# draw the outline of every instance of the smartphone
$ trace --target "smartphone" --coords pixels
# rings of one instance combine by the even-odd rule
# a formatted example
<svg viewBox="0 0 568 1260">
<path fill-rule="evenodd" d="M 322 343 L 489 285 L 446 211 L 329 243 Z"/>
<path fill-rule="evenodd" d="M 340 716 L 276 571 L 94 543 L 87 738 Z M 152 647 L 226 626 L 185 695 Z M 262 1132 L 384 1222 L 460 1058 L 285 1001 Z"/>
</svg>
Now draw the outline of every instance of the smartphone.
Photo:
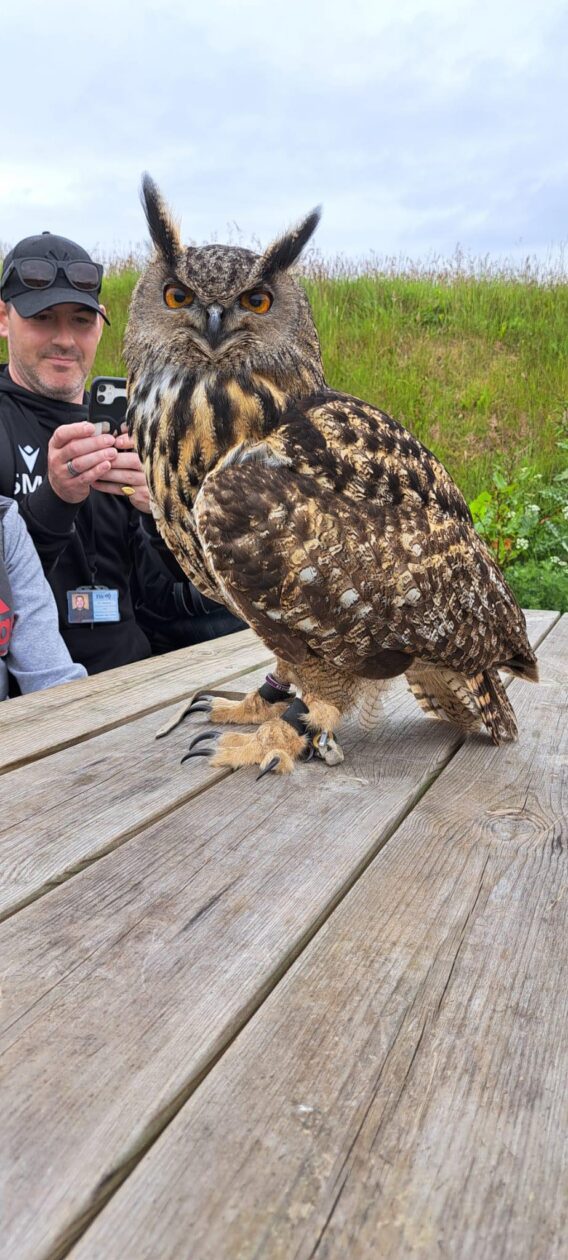
<svg viewBox="0 0 568 1260">
<path fill-rule="evenodd" d="M 110 432 L 116 435 L 123 431 L 122 426 L 125 422 L 127 406 L 126 379 L 112 377 L 98 376 L 93 379 L 90 391 L 88 410 L 88 419 L 95 424 L 105 420 L 110 425 Z"/>
</svg>

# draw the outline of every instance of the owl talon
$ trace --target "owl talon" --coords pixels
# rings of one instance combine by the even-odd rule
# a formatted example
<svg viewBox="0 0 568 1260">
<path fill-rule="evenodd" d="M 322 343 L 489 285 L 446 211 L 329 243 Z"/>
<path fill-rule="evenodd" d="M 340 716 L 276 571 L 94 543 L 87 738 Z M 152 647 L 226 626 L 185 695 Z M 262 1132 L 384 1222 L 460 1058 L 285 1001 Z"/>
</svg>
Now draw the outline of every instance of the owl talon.
<svg viewBox="0 0 568 1260">
<path fill-rule="evenodd" d="M 209 713 L 212 709 L 214 697 L 220 697 L 224 699 L 239 700 L 244 698 L 244 693 L 228 692 L 216 689 L 210 693 L 206 692 L 196 691 L 189 700 L 184 702 L 181 707 L 156 731 L 156 738 L 163 738 L 184 721 L 189 714 L 198 711 Z"/>
<path fill-rule="evenodd" d="M 205 740 L 210 740 L 219 736 L 219 731 L 206 731 L 194 736 L 190 742 L 188 751 L 182 758 L 180 764 L 182 764 L 192 757 L 201 756 L 210 757 L 214 755 L 216 750 L 212 747 L 202 748 L 196 748 L 196 745 Z"/>
<path fill-rule="evenodd" d="M 268 763 L 260 772 L 256 777 L 257 782 L 266 775 L 274 772 L 276 768 L 280 763 L 280 756 L 274 756 Z"/>
<path fill-rule="evenodd" d="M 209 694 L 203 693 L 196 697 L 194 701 L 190 705 L 187 711 L 188 716 L 195 713 L 200 712 L 210 713 L 212 708 L 212 698 Z"/>
<path fill-rule="evenodd" d="M 187 752 L 181 759 L 179 764 L 183 764 L 190 759 L 198 756 L 211 757 L 215 754 L 215 750 L 211 748 L 200 748 Z"/>
<path fill-rule="evenodd" d="M 220 736 L 220 732 L 215 730 L 208 730 L 197 734 L 192 738 L 189 745 L 189 749 L 193 748 L 197 743 Z"/>
</svg>

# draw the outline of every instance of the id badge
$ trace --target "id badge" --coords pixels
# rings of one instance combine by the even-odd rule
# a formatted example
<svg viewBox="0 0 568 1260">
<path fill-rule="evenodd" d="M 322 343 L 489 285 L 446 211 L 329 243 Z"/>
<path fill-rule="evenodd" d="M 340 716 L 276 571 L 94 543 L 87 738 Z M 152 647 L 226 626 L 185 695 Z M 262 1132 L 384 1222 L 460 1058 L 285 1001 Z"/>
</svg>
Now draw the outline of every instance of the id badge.
<svg viewBox="0 0 568 1260">
<path fill-rule="evenodd" d="M 69 625 L 82 624 L 95 624 L 120 621 L 118 590 L 110 588 L 98 587 L 87 587 L 67 592 L 68 618 Z"/>
</svg>

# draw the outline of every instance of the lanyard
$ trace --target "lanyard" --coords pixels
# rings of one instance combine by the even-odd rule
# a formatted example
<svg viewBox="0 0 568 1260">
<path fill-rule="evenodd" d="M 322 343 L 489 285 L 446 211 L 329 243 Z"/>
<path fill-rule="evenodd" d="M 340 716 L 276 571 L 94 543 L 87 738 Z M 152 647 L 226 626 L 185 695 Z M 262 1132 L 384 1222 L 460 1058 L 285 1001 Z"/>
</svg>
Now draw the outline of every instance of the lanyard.
<svg viewBox="0 0 568 1260">
<path fill-rule="evenodd" d="M 82 554 L 82 558 L 90 578 L 90 585 L 94 587 L 96 584 L 97 568 L 97 557 L 95 523 L 91 494 L 81 506 L 85 515 L 87 540 L 85 544 L 76 529 L 76 540 L 79 548 Z"/>
</svg>

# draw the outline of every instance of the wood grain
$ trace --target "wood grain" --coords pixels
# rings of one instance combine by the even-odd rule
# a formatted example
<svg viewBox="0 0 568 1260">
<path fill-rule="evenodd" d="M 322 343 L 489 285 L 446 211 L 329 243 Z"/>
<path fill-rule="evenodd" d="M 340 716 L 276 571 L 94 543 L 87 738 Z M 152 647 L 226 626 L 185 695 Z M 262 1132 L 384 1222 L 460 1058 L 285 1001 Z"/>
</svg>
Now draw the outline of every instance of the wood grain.
<svg viewBox="0 0 568 1260">
<path fill-rule="evenodd" d="M 173 1115 L 457 749 L 461 739 L 450 727 L 426 720 L 409 695 L 395 691 L 387 701 L 383 726 L 372 738 L 348 728 L 344 740 L 347 762 L 331 772 L 319 765 L 300 766 L 292 780 L 254 782 L 254 773 L 246 770 L 217 783 L 14 916 L 0 927 L 2 970 L 1 1048 L 7 1102 L 3 1109 L 3 1157 L 8 1167 L 4 1229 L 10 1257 L 63 1256 L 70 1243 Z M 61 823 L 77 814 L 75 799 L 61 807 Z M 547 619 L 538 618 L 538 636 Z"/>
<path fill-rule="evenodd" d="M 290 1260 L 372 1260 L 434 1260 L 559 1260 L 568 1254 L 566 1135 L 568 1131 L 568 816 L 568 620 L 566 616 L 540 649 L 542 684 L 530 689 L 517 682 L 511 688 L 522 734 L 519 743 L 496 750 L 479 738 L 466 742 L 118 1193 L 71 1252 L 72 1260 L 168 1260 L 190 1254 L 193 1260 Z"/>
<path fill-rule="evenodd" d="M 251 629 L 164 655 L 16 699 L 0 706 L 0 773 L 35 758 L 45 755 L 144 715 L 172 702 L 179 702 L 197 687 L 220 686 L 247 670 L 258 668 L 272 660 L 271 655 Z M 0 782 L 1 803 L 9 804 L 9 788 Z"/>
<path fill-rule="evenodd" d="M 3 1000 L 0 1027 L 3 1076 L 11 1101 L 10 1114 L 3 1117 L 3 1146 L 8 1165 L 6 1236 L 17 1259 L 60 1254 L 168 1119 L 282 974 L 313 931 L 456 748 L 459 740 L 449 727 L 426 720 L 407 692 L 392 709 L 378 737 L 347 731 L 348 762 L 332 771 L 313 763 L 298 768 L 293 778 L 255 782 L 253 770 L 231 775 L 0 925 Z"/>
</svg>

